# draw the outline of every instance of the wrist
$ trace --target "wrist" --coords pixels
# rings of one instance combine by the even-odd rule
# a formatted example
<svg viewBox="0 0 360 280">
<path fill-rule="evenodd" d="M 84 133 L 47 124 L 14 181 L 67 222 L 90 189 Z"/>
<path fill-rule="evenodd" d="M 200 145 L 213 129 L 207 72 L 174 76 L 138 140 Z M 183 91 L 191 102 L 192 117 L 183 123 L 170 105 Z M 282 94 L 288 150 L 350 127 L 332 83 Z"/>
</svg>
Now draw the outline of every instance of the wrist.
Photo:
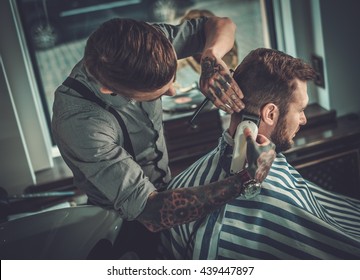
<svg viewBox="0 0 360 280">
<path fill-rule="evenodd" d="M 209 48 L 205 48 L 202 53 L 201 57 L 201 61 L 202 63 L 203 59 L 207 58 L 214 59 L 216 60 L 218 56 L 217 53 L 214 48 L 210 47 Z"/>
<path fill-rule="evenodd" d="M 241 187 L 239 196 L 248 199 L 252 198 L 259 194 L 261 190 L 261 183 L 256 181 L 251 175 L 247 169 L 246 168 L 236 174 L 240 179 L 241 181 Z"/>
</svg>

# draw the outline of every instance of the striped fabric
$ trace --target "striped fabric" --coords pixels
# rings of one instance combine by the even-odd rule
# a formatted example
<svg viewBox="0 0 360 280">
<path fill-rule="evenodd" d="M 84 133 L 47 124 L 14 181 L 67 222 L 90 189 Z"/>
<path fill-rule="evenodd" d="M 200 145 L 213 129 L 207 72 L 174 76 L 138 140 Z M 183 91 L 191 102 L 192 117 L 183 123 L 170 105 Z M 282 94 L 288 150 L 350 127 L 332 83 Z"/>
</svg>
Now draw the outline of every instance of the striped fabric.
<svg viewBox="0 0 360 280">
<path fill-rule="evenodd" d="M 239 198 L 235 199 L 217 211 L 198 221 L 176 227 L 163 233 L 162 239 L 169 258 L 185 259 L 360 259 L 360 201 L 327 191 L 304 179 L 286 160 L 283 154 L 278 154 L 265 181 L 261 192 L 257 197 L 247 200 Z M 169 183 L 168 188 L 197 186 L 218 180 L 227 176 L 225 171 L 221 168 L 226 144 L 222 137 L 218 147 L 176 177 Z"/>
</svg>

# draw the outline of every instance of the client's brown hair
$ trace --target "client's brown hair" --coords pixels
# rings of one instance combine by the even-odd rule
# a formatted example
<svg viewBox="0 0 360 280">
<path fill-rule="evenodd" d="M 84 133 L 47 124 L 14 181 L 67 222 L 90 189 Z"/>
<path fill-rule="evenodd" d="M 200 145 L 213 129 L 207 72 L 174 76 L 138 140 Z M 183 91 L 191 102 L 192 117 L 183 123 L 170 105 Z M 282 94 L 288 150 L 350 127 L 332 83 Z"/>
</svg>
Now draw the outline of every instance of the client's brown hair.
<svg viewBox="0 0 360 280">
<path fill-rule="evenodd" d="M 273 103 L 279 107 L 280 115 L 285 116 L 288 110 L 288 105 L 292 100 L 292 94 L 296 88 L 295 78 L 303 81 L 314 80 L 316 76 L 314 69 L 308 64 L 298 58 L 293 57 L 280 51 L 272 49 L 260 48 L 250 52 L 236 69 L 233 76 L 234 79 L 238 84 L 244 94 L 244 102 L 246 109 L 249 113 L 258 114 L 263 106 L 269 103 Z"/>
</svg>

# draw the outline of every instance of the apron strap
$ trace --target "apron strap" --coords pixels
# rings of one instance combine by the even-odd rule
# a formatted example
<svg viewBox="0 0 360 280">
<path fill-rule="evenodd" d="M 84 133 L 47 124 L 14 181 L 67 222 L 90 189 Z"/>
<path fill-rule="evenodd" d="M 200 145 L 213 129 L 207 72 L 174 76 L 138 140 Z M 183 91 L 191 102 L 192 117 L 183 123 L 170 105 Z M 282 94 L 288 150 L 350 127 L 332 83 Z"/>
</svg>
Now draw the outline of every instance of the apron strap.
<svg viewBox="0 0 360 280">
<path fill-rule="evenodd" d="M 118 112 L 99 98 L 87 87 L 84 84 L 77 80 L 73 78 L 69 77 L 67 77 L 63 84 L 64 85 L 74 90 L 84 97 L 84 98 L 88 100 L 96 103 L 100 106 L 114 115 L 118 122 L 123 132 L 124 138 L 124 147 L 127 152 L 135 159 L 135 155 L 131 140 L 125 124 L 122 118 Z"/>
</svg>

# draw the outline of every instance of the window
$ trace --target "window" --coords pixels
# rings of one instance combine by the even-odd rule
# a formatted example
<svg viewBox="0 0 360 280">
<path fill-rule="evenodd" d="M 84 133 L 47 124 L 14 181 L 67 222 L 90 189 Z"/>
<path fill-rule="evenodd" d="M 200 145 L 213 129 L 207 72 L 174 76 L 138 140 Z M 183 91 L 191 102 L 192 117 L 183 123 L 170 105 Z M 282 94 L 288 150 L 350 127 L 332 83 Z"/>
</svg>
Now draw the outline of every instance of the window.
<svg viewBox="0 0 360 280">
<path fill-rule="evenodd" d="M 53 100 L 53 94 L 56 88 L 67 76 L 77 61 L 82 57 L 86 39 L 94 29 L 103 22 L 114 17 L 129 17 L 148 21 L 178 23 L 186 11 L 190 9 L 206 9 L 219 16 L 226 16 L 232 18 L 237 25 L 237 33 L 238 57 L 240 61 L 251 49 L 263 46 L 269 47 L 267 20 L 265 14 L 265 0 L 223 0 L 219 1 L 191 0 L 182 1 L 178 0 L 135 0 L 129 1 L 95 0 L 80 1 L 64 0 L 16 0 L 17 5 L 29 52 L 48 125 L 50 123 Z M 191 84 L 194 80 L 192 76 L 189 81 L 183 84 Z"/>
</svg>

